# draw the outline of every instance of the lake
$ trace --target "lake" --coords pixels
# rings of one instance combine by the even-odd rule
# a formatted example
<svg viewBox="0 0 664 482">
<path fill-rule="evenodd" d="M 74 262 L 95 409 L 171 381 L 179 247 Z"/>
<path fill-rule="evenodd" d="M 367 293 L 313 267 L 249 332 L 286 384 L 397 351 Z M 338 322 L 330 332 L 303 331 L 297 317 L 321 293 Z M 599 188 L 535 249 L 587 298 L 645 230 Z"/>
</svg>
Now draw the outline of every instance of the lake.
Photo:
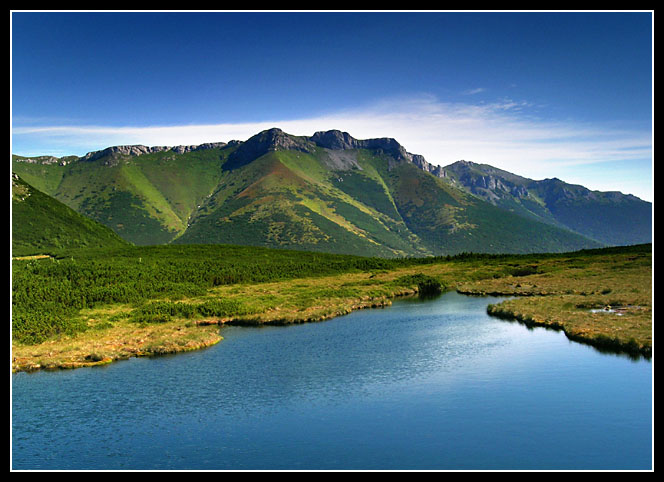
<svg viewBox="0 0 664 482">
<path fill-rule="evenodd" d="M 220 328 L 225 340 L 205 350 L 155 358 L 136 358 L 100 367 L 51 372 L 12 374 L 12 469 L 111 470 L 550 470 L 652 470 L 652 362 L 602 352 L 568 340 L 563 333 L 492 318 L 486 314 L 486 306 L 500 298 L 464 296 L 451 292 L 432 300 L 400 300 L 386 308 L 360 311 L 320 323 L 255 328 L 230 326 Z"/>
</svg>

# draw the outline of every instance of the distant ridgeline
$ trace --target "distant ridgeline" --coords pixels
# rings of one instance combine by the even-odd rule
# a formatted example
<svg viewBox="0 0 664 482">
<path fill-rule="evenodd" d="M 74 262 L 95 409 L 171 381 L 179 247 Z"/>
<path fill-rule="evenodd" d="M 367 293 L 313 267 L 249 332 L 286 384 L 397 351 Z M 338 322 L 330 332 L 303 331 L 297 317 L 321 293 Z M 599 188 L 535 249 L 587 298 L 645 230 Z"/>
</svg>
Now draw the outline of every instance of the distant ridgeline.
<svg viewBox="0 0 664 482">
<path fill-rule="evenodd" d="M 47 194 L 80 214 L 110 228 L 123 239 L 138 245 L 174 243 L 205 244 L 237 244 L 386 257 L 444 255 L 465 252 L 504 253 L 559 252 L 613 245 L 649 243 L 652 238 L 652 204 L 617 192 L 598 192 L 552 179 L 533 181 L 487 165 L 461 161 L 445 167 L 431 165 L 422 156 L 409 153 L 393 138 L 359 140 L 340 130 L 317 132 L 312 136 L 293 136 L 273 127 L 246 140 L 171 147 L 115 146 L 80 157 L 13 157 L 13 170 L 28 186 Z M 13 203 L 13 226 L 15 239 L 13 247 L 34 243 L 37 232 L 19 230 L 29 214 Z M 71 223 L 68 219 L 53 218 L 56 223 Z M 41 233 L 42 244 L 50 235 Z"/>
</svg>

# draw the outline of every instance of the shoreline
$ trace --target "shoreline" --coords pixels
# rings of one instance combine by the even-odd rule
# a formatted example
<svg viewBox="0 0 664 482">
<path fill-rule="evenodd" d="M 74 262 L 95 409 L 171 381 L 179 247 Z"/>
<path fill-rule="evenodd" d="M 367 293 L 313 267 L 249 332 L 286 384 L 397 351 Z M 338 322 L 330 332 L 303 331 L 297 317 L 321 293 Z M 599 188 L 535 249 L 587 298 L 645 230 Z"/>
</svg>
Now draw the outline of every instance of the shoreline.
<svg viewBox="0 0 664 482">
<path fill-rule="evenodd" d="M 219 325 L 257 326 L 262 324 L 283 325 L 324 321 L 362 309 L 387 307 L 396 299 L 419 294 L 418 282 L 425 278 L 436 280 L 443 291 L 454 291 L 466 296 L 502 296 L 510 298 L 486 309 L 488 314 L 510 321 L 562 330 L 568 339 L 608 351 L 647 358 L 652 357 L 652 264 L 634 263 L 636 257 L 628 254 L 579 257 L 554 257 L 523 261 L 538 267 L 531 275 L 516 275 L 519 265 L 511 259 L 487 263 L 463 262 L 444 262 L 380 271 L 351 272 L 326 276 L 296 278 L 288 280 L 221 285 L 210 289 L 203 295 L 189 298 L 149 300 L 142 305 L 120 304 L 99 306 L 79 311 L 78 318 L 88 328 L 71 336 L 60 335 L 36 345 L 12 344 L 12 372 L 65 369 L 105 365 L 114 361 L 137 357 L 177 353 L 206 348 L 220 342 Z M 154 303 L 159 303 L 180 313 L 197 313 L 144 321 L 134 315 Z M 227 314 L 202 316 L 197 307 L 222 300 L 234 308 Z"/>
<path fill-rule="evenodd" d="M 59 360 L 48 356 L 55 351 L 50 349 L 45 355 L 27 356 L 16 356 L 15 351 L 24 351 L 33 348 L 62 344 L 63 340 L 50 340 L 37 345 L 12 346 L 12 373 L 25 372 L 32 372 L 43 370 L 51 371 L 100 366 L 135 357 L 149 357 L 181 353 L 208 348 L 222 341 L 223 337 L 217 333 L 219 327 L 224 325 L 235 326 L 258 326 L 262 325 L 283 326 L 295 324 L 322 322 L 363 309 L 383 308 L 391 305 L 394 299 L 417 295 L 417 289 L 397 290 L 392 294 L 376 298 L 365 299 L 361 298 L 356 300 L 351 304 L 319 312 L 297 314 L 286 317 L 276 313 L 279 309 L 255 314 L 221 318 L 205 318 L 197 320 L 178 320 L 168 323 L 185 337 L 201 333 L 202 339 L 196 336 L 197 340 L 183 345 L 172 339 L 167 343 L 153 343 L 144 348 L 144 339 L 157 336 L 163 327 L 157 324 L 147 327 L 155 329 L 138 338 L 133 344 L 131 340 L 122 341 L 123 348 L 110 355 L 100 356 L 93 352 L 79 355 L 76 359 Z M 75 343 L 83 334 L 73 337 L 66 337 L 63 343 Z M 108 328 L 106 335 L 113 335 L 113 328 Z M 40 361 L 30 360 L 38 357 Z M 67 351 L 66 347 L 59 350 Z M 95 348 L 100 348 L 99 343 Z"/>
<path fill-rule="evenodd" d="M 585 344 L 591 346 L 601 352 L 620 354 L 624 354 L 634 359 L 643 358 L 649 361 L 652 357 L 652 346 L 642 346 L 634 341 L 624 341 L 617 338 L 595 333 L 589 333 L 581 331 L 576 332 L 572 330 L 562 322 L 548 319 L 540 319 L 535 316 L 525 314 L 501 307 L 500 304 L 496 305 L 490 304 L 487 308 L 487 313 L 491 316 L 508 321 L 514 321 L 529 327 L 541 327 L 557 331 L 562 331 L 569 340 L 575 342 Z"/>
<path fill-rule="evenodd" d="M 101 366 L 135 357 L 151 357 L 189 352 L 214 346 L 224 339 L 220 334 L 209 334 L 206 338 L 182 345 L 177 343 L 152 344 L 146 348 L 134 347 L 127 343 L 127 349 L 110 356 L 96 356 L 93 352 L 76 360 L 50 361 L 36 363 L 26 361 L 22 363 L 14 357 L 12 369 L 12 373 L 33 372 L 41 370 L 52 371 Z M 267 312 L 252 316 L 243 316 L 223 318 L 194 320 L 189 328 L 194 331 L 200 330 L 204 327 L 239 326 L 259 326 L 263 325 L 282 326 L 325 321 L 363 309 L 385 308 L 392 305 L 392 302 L 399 299 L 418 296 L 418 289 L 396 291 L 393 295 L 378 299 L 363 300 L 327 313 L 291 317 L 287 318 L 272 316 Z M 488 304 L 487 311 L 488 315 L 507 321 L 514 321 L 529 327 L 542 327 L 563 332 L 569 340 L 591 346 L 606 353 L 623 354 L 636 358 L 652 359 L 652 346 L 640 346 L 635 343 L 605 336 L 598 336 L 592 333 L 575 332 L 563 323 L 556 321 L 542 319 L 504 308 L 500 304 Z M 521 296 L 499 291 L 483 292 L 460 289 L 454 289 L 442 292 L 454 291 L 462 295 L 482 297 L 495 296 Z M 185 335 L 190 334 L 181 326 L 177 329 Z M 529 294 L 528 297 L 547 296 Z M 175 324 L 183 325 L 181 320 Z"/>
<path fill-rule="evenodd" d="M 34 372 L 42 370 L 49 371 L 67 370 L 72 369 L 103 366 L 118 361 L 127 360 L 131 358 L 146 357 L 151 357 L 188 352 L 208 348 L 222 341 L 224 337 L 216 336 L 199 342 L 194 344 L 190 344 L 185 346 L 165 345 L 144 349 L 129 347 L 126 351 L 118 352 L 112 355 L 99 356 L 94 353 L 90 353 L 75 359 L 59 361 L 41 357 L 39 361 L 33 362 L 14 356 L 12 362 L 12 373 L 27 372 Z"/>
</svg>

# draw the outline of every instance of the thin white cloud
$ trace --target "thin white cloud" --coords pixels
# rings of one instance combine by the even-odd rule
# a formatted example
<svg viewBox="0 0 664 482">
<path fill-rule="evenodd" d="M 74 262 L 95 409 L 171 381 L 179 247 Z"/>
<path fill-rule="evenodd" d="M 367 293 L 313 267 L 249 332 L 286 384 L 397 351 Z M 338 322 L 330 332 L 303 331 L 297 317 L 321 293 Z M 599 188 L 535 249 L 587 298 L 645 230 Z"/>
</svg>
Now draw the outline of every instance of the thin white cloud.
<svg viewBox="0 0 664 482">
<path fill-rule="evenodd" d="M 628 184 L 633 187 L 632 193 L 644 199 L 652 200 L 652 173 L 641 168 L 630 171 L 630 163 L 641 165 L 652 156 L 652 134 L 609 126 L 567 122 L 546 121 L 527 113 L 529 104 L 508 99 L 486 104 L 445 103 L 428 94 L 412 98 L 388 99 L 371 105 L 309 118 L 285 120 L 274 119 L 263 122 L 222 124 L 130 127 L 89 126 L 13 127 L 13 153 L 26 155 L 49 154 L 56 155 L 73 154 L 82 155 L 90 151 L 121 144 L 168 145 L 191 145 L 217 141 L 244 140 L 264 129 L 278 127 L 293 135 L 310 135 L 319 130 L 340 129 L 359 139 L 390 137 L 397 139 L 409 152 L 421 154 L 433 165 L 447 165 L 460 159 L 489 164 L 529 178 L 540 179 L 548 177 L 569 178 L 577 166 L 596 166 L 598 170 L 619 164 L 624 166 L 621 176 L 612 184 L 606 175 L 592 177 L 592 169 L 584 169 L 585 174 L 580 183 L 592 189 L 624 191 L 623 185 Z M 624 178 L 624 173 L 634 171 L 629 179 Z"/>
<path fill-rule="evenodd" d="M 469 89 L 463 92 L 464 95 L 475 95 L 486 91 L 486 89 L 482 87 L 478 87 L 480 88 Z"/>
</svg>

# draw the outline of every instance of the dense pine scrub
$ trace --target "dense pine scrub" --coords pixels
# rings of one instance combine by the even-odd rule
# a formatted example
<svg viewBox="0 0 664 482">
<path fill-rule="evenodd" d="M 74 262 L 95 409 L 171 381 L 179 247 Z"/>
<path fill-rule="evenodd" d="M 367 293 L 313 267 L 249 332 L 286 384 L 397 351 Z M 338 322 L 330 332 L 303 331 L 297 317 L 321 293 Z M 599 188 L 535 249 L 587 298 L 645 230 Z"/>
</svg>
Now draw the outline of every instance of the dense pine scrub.
<svg viewBox="0 0 664 482">
<path fill-rule="evenodd" d="M 417 285 L 420 297 L 429 297 L 441 294 L 446 288 L 444 284 L 438 279 L 434 277 L 418 273 L 419 274 L 403 276 L 397 279 L 396 282 L 400 284 L 411 285 Z"/>
<path fill-rule="evenodd" d="M 12 327 L 14 340 L 25 343 L 37 343 L 57 334 L 71 334 L 86 328 L 75 317 L 80 310 L 106 304 L 125 303 L 140 305 L 149 300 L 178 299 L 204 295 L 208 290 L 217 286 L 244 283 L 257 283 L 315 276 L 324 276 L 347 272 L 381 270 L 430 261 L 412 259 L 392 260 L 384 259 L 238 246 L 190 245 L 176 246 L 128 247 L 116 249 L 93 249 L 72 251 L 44 259 L 14 260 L 12 264 Z"/>
</svg>

